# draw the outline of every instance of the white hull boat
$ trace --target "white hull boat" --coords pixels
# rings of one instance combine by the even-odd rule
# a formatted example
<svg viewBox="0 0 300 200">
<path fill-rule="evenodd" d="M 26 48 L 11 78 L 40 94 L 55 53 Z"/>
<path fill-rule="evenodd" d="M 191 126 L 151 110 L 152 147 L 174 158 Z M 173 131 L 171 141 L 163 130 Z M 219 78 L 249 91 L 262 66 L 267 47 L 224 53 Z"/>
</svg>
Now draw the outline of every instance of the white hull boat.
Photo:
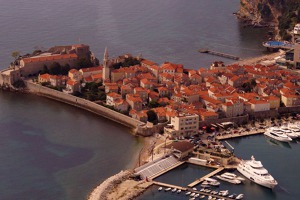
<svg viewBox="0 0 300 200">
<path fill-rule="evenodd" d="M 250 180 L 258 184 L 272 189 L 278 184 L 277 182 L 268 172 L 263 166 L 260 161 L 256 161 L 254 157 L 252 155 L 251 160 L 242 160 L 238 166 L 237 169 L 240 173 Z"/>
</svg>

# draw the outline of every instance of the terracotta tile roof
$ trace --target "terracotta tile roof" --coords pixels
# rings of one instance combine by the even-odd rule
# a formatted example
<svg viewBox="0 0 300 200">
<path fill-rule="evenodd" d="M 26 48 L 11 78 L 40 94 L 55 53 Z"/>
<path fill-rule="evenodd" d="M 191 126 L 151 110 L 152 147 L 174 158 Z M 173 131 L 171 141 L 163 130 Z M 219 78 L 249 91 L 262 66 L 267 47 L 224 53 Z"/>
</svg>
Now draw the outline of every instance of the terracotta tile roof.
<svg viewBox="0 0 300 200">
<path fill-rule="evenodd" d="M 68 73 L 72 73 L 72 74 L 80 72 L 76 69 L 72 69 L 68 71 L 70 72 Z"/>
<path fill-rule="evenodd" d="M 38 76 L 43 79 L 48 80 L 50 79 L 50 74 L 46 73 L 47 74 L 42 74 Z"/>
<path fill-rule="evenodd" d="M 141 63 L 149 66 L 156 65 L 156 63 L 152 61 L 145 59 L 144 58 L 141 62 Z"/>
<path fill-rule="evenodd" d="M 70 79 L 67 81 L 67 85 L 69 85 L 73 86 L 77 84 L 78 82 Z"/>
<path fill-rule="evenodd" d="M 91 72 L 96 71 L 100 71 L 104 68 L 101 66 L 96 67 L 85 68 L 79 69 L 83 72 Z"/>
<path fill-rule="evenodd" d="M 57 55 L 43 56 L 39 57 L 23 58 L 24 63 L 32 63 L 37 62 L 52 61 L 64 59 L 68 59 L 73 58 L 77 59 L 79 57 L 75 54 L 64 54 L 60 55 L 61 54 Z"/>
<path fill-rule="evenodd" d="M 106 95 L 113 98 L 121 98 L 121 95 L 117 93 L 113 92 L 109 93 Z"/>
</svg>

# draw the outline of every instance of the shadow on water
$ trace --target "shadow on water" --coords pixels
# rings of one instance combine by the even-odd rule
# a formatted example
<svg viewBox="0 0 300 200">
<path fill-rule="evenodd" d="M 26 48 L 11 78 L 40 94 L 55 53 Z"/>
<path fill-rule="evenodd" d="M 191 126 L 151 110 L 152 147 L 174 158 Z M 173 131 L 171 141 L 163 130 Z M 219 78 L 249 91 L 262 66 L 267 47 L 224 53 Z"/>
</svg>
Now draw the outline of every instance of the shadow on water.
<svg viewBox="0 0 300 200">
<path fill-rule="evenodd" d="M 265 137 L 267 142 L 269 142 L 267 143 L 274 146 L 278 146 L 284 148 L 290 148 L 290 149 L 292 148 L 290 144 L 287 142 L 281 142 L 268 137 Z"/>
<path fill-rule="evenodd" d="M 49 142 L 45 137 L 42 130 L 15 122 L 5 123 L 0 124 L 0 131 L 1 129 L 0 139 L 1 143 L 0 147 L 0 151 L 8 153 L 1 155 L 1 161 L 6 164 L 0 166 L 1 175 L 1 182 L 8 184 L 0 184 L 0 190 L 7 192 L 0 194 L 0 199 L 17 199 L 23 196 L 27 197 L 29 196 L 33 199 L 51 199 L 51 198 L 55 199 L 59 196 L 65 199 L 64 195 L 65 195 L 64 191 L 55 178 L 55 174 L 60 171 L 80 165 L 90 160 L 93 156 L 93 151 L 86 149 L 75 147 L 56 144 Z"/>
</svg>

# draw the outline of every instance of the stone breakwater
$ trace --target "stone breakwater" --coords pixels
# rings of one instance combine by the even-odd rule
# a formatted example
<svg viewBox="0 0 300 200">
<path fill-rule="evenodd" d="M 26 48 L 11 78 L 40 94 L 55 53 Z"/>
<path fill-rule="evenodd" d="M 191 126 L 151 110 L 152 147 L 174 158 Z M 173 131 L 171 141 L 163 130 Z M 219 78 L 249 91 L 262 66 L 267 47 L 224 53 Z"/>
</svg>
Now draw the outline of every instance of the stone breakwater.
<svg viewBox="0 0 300 200">
<path fill-rule="evenodd" d="M 93 190 L 93 191 L 90 195 L 87 200 L 129 200 L 133 199 L 138 196 L 148 188 L 148 187 L 152 184 L 147 182 L 141 181 L 136 181 L 129 179 L 133 172 L 127 171 L 122 171 L 117 174 L 107 179 Z"/>
<path fill-rule="evenodd" d="M 96 187 L 90 195 L 88 199 L 89 200 L 106 200 L 108 199 L 107 196 L 110 191 L 118 184 L 119 184 L 124 180 L 128 179 L 128 178 L 131 173 L 132 172 L 126 171 L 122 171 L 117 174 L 105 180 L 103 183 Z"/>
</svg>

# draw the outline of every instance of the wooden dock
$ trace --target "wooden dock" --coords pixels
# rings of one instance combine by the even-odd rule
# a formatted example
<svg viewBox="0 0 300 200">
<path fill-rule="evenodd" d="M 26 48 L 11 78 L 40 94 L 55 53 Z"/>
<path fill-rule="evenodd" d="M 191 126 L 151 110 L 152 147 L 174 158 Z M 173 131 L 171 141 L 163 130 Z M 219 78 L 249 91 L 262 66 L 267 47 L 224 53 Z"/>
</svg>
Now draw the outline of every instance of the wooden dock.
<svg viewBox="0 0 300 200">
<path fill-rule="evenodd" d="M 179 189 L 183 191 L 186 191 L 188 189 L 184 187 L 183 187 L 170 184 L 159 182 L 155 181 L 151 181 L 153 182 L 153 184 L 168 188 L 168 187 L 173 188 Z"/>
<path fill-rule="evenodd" d="M 187 188 L 183 187 L 170 184 L 168 184 L 160 182 L 152 181 L 153 184 L 167 188 L 176 188 L 177 190 L 179 189 L 183 191 L 189 191 L 195 193 L 197 193 L 201 195 L 210 196 L 221 199 L 227 200 L 231 200 L 231 198 L 227 197 L 219 196 L 221 195 L 216 195 L 208 193 L 202 192 L 198 190 L 197 191 Z"/>
<path fill-rule="evenodd" d="M 221 167 L 208 174 L 199 179 L 196 180 L 188 185 L 188 187 L 193 187 L 198 184 L 205 180 L 205 178 L 208 178 L 215 175 L 216 174 L 224 170 L 224 167 Z"/>
<path fill-rule="evenodd" d="M 255 135 L 259 134 L 263 134 L 264 132 L 264 130 L 263 129 L 259 129 L 256 131 L 244 132 L 240 133 L 226 134 L 227 135 L 216 136 L 216 139 L 221 140 L 230 139 L 240 137 Z"/>
<path fill-rule="evenodd" d="M 198 51 L 201 53 L 205 53 L 218 56 L 231 59 L 236 60 L 240 60 L 240 57 L 224 53 L 211 50 L 205 49 L 199 49 Z"/>
</svg>

